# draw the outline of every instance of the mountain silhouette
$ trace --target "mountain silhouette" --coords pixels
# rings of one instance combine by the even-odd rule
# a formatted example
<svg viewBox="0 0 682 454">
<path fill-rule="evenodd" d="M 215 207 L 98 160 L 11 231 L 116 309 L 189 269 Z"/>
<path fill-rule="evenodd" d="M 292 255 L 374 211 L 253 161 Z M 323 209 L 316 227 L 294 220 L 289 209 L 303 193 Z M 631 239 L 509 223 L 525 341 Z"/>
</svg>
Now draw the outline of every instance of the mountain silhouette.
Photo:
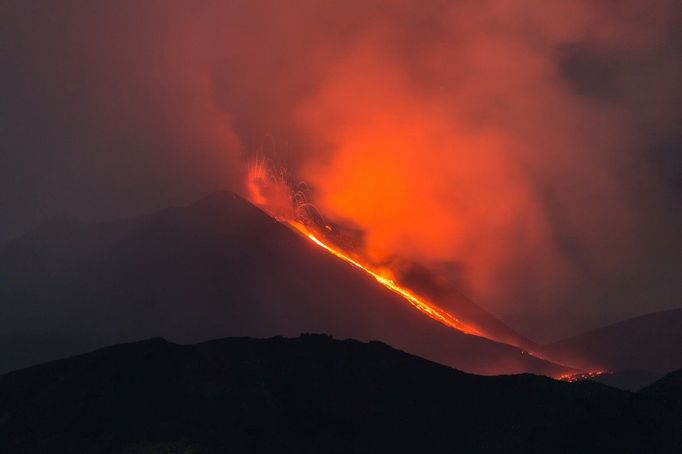
<svg viewBox="0 0 682 454">
<path fill-rule="evenodd" d="M 20 454 L 50 452 L 106 453 L 341 452 L 678 452 L 682 444 L 682 370 L 672 374 L 635 394 L 591 382 L 568 383 L 531 375 L 489 377 L 472 375 L 410 355 L 378 342 L 340 341 L 324 335 L 306 335 L 292 339 L 227 338 L 194 345 L 178 345 L 158 338 L 101 349 L 68 359 L 51 362 L 0 376 L 0 451 Z"/>
<path fill-rule="evenodd" d="M 663 374 L 682 367 L 682 309 L 677 309 L 644 315 L 630 319 L 547 345 L 543 350 L 550 357 L 565 363 L 588 369 L 598 368 L 614 371 L 636 371 L 640 374 L 653 373 Z"/>
</svg>

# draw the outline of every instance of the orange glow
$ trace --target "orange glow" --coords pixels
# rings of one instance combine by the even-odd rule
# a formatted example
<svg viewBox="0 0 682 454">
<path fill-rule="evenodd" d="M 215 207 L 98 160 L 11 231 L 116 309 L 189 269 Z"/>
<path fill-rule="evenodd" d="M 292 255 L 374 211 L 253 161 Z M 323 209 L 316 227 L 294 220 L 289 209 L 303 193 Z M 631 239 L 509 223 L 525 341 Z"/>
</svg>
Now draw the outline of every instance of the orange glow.
<svg viewBox="0 0 682 454">
<path fill-rule="evenodd" d="M 560 375 L 557 379 L 571 383 L 586 380 L 606 374 L 608 371 L 598 370 L 596 371 L 588 371 L 580 373 L 568 373 Z"/>
<path fill-rule="evenodd" d="M 309 239 L 314 243 L 338 258 L 370 275 L 386 288 L 402 297 L 418 310 L 433 319 L 447 326 L 458 330 L 468 334 L 481 335 L 481 333 L 476 329 L 463 323 L 451 314 L 438 307 L 432 303 L 416 295 L 408 289 L 400 286 L 394 280 L 382 273 L 362 264 L 358 260 L 354 259 L 338 248 L 322 240 L 311 231 L 303 225 L 297 222 L 290 221 L 289 225 Z"/>
<path fill-rule="evenodd" d="M 290 189 L 285 180 L 284 172 L 274 173 L 268 164 L 264 159 L 257 159 L 250 163 L 246 177 L 246 188 L 249 194 L 249 199 L 255 204 L 279 221 L 283 221 L 292 217 L 293 213 L 291 208 L 290 193 Z"/>
<path fill-rule="evenodd" d="M 247 173 L 246 186 L 252 202 L 259 206 L 265 205 L 268 201 L 266 197 L 262 192 L 263 182 L 267 180 L 267 167 L 260 161 L 256 161 L 250 165 Z"/>
</svg>

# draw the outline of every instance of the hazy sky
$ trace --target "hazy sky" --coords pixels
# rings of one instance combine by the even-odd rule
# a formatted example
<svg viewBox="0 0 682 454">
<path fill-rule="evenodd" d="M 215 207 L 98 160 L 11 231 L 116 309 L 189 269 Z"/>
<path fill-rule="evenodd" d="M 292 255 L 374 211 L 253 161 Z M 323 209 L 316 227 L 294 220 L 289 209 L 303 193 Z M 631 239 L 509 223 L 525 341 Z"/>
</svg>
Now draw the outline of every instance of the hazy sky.
<svg viewBox="0 0 682 454">
<path fill-rule="evenodd" d="M 370 253 L 380 261 L 397 252 L 448 272 L 468 295 L 521 330 L 540 338 L 562 329 L 592 326 L 645 312 L 681 306 L 682 284 L 682 9 L 675 0 L 371 1 L 0 1 L 0 242 L 56 217 L 96 220 L 126 216 L 191 201 L 221 187 L 242 192 L 245 166 L 252 155 L 261 153 L 288 167 L 291 174 L 314 184 L 320 208 L 331 218 L 349 220 L 365 231 Z"/>
</svg>

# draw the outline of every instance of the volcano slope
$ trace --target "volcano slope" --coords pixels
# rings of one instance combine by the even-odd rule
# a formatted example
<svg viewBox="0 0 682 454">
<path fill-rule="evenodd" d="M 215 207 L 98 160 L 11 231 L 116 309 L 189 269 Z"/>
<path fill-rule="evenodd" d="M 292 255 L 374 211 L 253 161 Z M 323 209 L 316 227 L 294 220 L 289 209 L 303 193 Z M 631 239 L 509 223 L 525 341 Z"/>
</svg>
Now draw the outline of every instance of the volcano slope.
<svg viewBox="0 0 682 454">
<path fill-rule="evenodd" d="M 589 382 L 568 383 L 531 375 L 488 377 L 470 375 L 393 349 L 380 342 L 339 341 L 323 335 L 308 335 L 295 339 L 273 338 L 269 339 L 229 338 L 193 345 L 176 345 L 159 338 L 103 349 L 77 357 L 48 363 L 0 376 L 0 451 L 18 454 L 46 452 L 113 453 L 185 452 L 189 453 L 274 452 L 678 452 L 682 442 L 682 371 L 672 374 L 636 394 Z"/>
<path fill-rule="evenodd" d="M 546 354 L 563 362 L 586 368 L 597 368 L 613 371 L 626 371 L 636 380 L 639 374 L 644 381 L 649 376 L 663 375 L 668 372 L 682 368 L 682 309 L 654 313 L 630 319 L 563 340 L 543 347 Z"/>
<path fill-rule="evenodd" d="M 187 207 L 173 208 L 139 218 L 96 224 L 64 223 L 47 225 L 5 245 L 0 251 L 0 370 L 5 371 L 113 344 L 157 336 L 180 342 L 196 342 L 224 336 L 290 336 L 305 332 L 326 332 L 338 337 L 385 341 L 405 351 L 470 372 L 485 374 L 528 372 L 556 376 L 566 369 L 531 356 L 518 348 L 458 332 L 430 319 L 359 270 L 350 267 L 232 193 L 219 192 Z"/>
</svg>

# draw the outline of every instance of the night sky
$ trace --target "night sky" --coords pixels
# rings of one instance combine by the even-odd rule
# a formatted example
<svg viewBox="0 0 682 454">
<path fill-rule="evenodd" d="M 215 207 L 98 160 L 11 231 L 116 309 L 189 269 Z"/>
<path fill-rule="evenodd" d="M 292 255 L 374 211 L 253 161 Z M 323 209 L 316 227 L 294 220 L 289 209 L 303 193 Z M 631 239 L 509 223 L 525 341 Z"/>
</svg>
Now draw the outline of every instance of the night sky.
<svg viewBox="0 0 682 454">
<path fill-rule="evenodd" d="M 679 305 L 682 283 L 682 4 L 674 0 L 484 1 L 143 1 L 8 1 L 0 3 L 0 243 L 54 219 L 69 218 L 94 221 L 131 216 L 194 200 L 221 188 L 244 194 L 245 168 L 255 155 L 267 156 L 316 188 L 318 207 L 331 218 L 351 222 L 366 233 L 369 252 L 380 261 L 396 253 L 446 273 L 470 297 L 521 331 L 540 340 Z"/>
</svg>

